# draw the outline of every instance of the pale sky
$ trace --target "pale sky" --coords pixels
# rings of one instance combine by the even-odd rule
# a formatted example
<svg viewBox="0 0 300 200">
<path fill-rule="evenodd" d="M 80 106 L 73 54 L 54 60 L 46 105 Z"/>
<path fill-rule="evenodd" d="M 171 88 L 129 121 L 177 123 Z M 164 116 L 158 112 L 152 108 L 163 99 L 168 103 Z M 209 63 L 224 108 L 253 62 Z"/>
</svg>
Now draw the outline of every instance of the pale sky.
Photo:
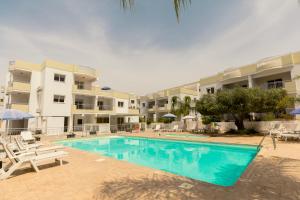
<svg viewBox="0 0 300 200">
<path fill-rule="evenodd" d="M 134 92 L 140 95 L 178 85 L 196 81 L 203 77 L 214 74 L 230 67 L 236 67 L 254 62 L 262 58 L 300 50 L 300 4 L 298 0 L 192 0 L 192 5 L 182 12 L 181 23 L 177 23 L 173 9 L 172 0 L 135 0 L 136 4 L 132 11 L 125 11 L 121 9 L 119 0 L 51 0 L 45 1 L 37 0 L 1 1 L 0 12 L 0 84 L 4 84 L 4 75 L 7 69 L 9 60 L 20 59 L 35 63 L 40 63 L 45 59 L 52 59 L 72 64 L 79 64 L 96 68 L 101 72 L 100 82 L 101 86 L 109 86 L 114 89 L 129 92 Z"/>
</svg>

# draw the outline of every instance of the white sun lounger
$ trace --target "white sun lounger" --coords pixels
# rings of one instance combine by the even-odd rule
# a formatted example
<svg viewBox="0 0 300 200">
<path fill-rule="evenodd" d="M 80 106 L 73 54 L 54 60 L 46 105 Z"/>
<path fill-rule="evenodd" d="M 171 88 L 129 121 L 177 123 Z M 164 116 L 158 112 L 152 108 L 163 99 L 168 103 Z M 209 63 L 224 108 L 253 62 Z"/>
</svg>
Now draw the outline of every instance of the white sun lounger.
<svg viewBox="0 0 300 200">
<path fill-rule="evenodd" d="M 32 143 L 35 142 L 36 139 L 34 138 L 31 131 L 22 131 L 20 135 L 21 135 L 22 140 L 28 143 Z"/>
<path fill-rule="evenodd" d="M 17 138 L 15 138 L 15 142 L 18 149 L 18 152 L 16 153 L 19 153 L 31 151 L 44 152 L 55 151 L 64 149 L 64 146 L 58 145 L 52 146 L 48 146 L 41 144 L 28 144 L 24 143 Z"/>
<path fill-rule="evenodd" d="M 161 125 L 160 124 L 156 124 L 155 129 L 154 127 L 154 132 L 160 131 L 161 127 Z"/>
<path fill-rule="evenodd" d="M 39 154 L 36 152 L 31 152 L 23 153 L 18 155 L 11 149 L 10 144 L 8 144 L 0 138 L 0 143 L 5 151 L 8 157 L 12 164 L 9 168 L 5 169 L 4 168 L 0 169 L 0 180 L 6 179 L 7 178 L 14 172 L 24 164 L 29 163 L 36 172 L 40 172 L 39 171 L 37 164 L 43 161 L 52 160 L 59 161 L 61 166 L 62 164 L 62 158 L 68 155 L 68 153 L 63 151 L 58 151 L 46 153 Z"/>
</svg>

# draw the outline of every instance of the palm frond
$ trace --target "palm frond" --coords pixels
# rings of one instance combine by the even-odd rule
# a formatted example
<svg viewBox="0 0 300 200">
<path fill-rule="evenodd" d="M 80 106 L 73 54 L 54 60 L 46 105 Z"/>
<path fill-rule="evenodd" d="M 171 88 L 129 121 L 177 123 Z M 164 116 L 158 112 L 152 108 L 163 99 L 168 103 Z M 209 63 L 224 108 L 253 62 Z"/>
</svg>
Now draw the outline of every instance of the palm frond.
<svg viewBox="0 0 300 200">
<path fill-rule="evenodd" d="M 189 5 L 191 5 L 191 0 L 173 0 L 174 9 L 176 17 L 178 24 L 180 21 L 180 14 L 181 10 L 186 8 Z M 124 10 L 129 9 L 131 9 L 134 5 L 134 0 L 120 0 L 120 3 Z"/>
</svg>

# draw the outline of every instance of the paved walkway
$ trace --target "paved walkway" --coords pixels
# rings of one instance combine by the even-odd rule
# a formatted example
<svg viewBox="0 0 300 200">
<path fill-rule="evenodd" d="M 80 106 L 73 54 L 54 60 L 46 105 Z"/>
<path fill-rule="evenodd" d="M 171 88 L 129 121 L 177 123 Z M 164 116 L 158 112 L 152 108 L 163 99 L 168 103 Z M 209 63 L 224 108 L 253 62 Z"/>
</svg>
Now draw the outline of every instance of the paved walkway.
<svg viewBox="0 0 300 200">
<path fill-rule="evenodd" d="M 241 199 L 255 199 L 264 200 L 271 199 L 300 200 L 300 143 L 289 143 L 279 142 L 277 150 L 273 150 L 271 138 L 266 138 L 263 149 L 251 164 L 235 186 L 227 188 L 196 181 L 164 172 L 140 166 L 87 152 L 71 149 L 65 149 L 71 154 L 65 161 L 64 165 L 60 167 L 57 163 L 51 163 L 43 166 L 42 170 L 38 173 L 34 173 L 31 169 L 25 166 L 24 170 L 19 170 L 15 176 L 0 182 L 0 200 L 29 199 L 35 200 L 62 199 L 66 200 L 70 199 L 74 200 L 95 199 L 102 200 L 111 199 L 115 200 L 140 199 L 181 199 L 185 200 L 190 199 L 226 199 L 230 200 Z M 199 138 L 187 139 L 190 140 L 247 144 L 258 144 L 262 137 L 219 137 Z M 157 133 L 147 133 L 145 134 L 134 134 L 134 136 L 172 138 L 164 135 L 159 136 Z M 52 138 L 42 139 L 46 142 L 57 138 Z M 181 188 L 182 184 L 187 185 L 187 188 Z"/>
</svg>

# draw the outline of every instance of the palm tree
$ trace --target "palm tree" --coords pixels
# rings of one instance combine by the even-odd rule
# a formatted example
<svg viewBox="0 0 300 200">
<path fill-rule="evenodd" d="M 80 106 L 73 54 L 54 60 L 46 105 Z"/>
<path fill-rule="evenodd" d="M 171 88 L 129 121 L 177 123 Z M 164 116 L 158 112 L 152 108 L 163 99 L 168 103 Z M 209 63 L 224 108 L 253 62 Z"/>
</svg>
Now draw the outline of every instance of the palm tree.
<svg viewBox="0 0 300 200">
<path fill-rule="evenodd" d="M 174 114 L 176 114 L 176 112 L 178 105 L 180 101 L 179 97 L 175 96 L 173 96 L 171 100 L 171 112 Z"/>
<path fill-rule="evenodd" d="M 187 96 L 184 97 L 183 101 L 180 100 L 179 97 L 175 96 L 173 96 L 171 100 L 171 113 L 172 113 L 179 117 L 189 115 L 190 112 L 192 108 L 191 105 L 192 101 L 191 97 Z"/>
<path fill-rule="evenodd" d="M 173 0 L 174 8 L 177 20 L 177 22 L 179 22 L 180 16 L 180 10 L 187 7 L 187 6 L 191 4 L 191 0 Z M 123 8 L 124 9 L 132 8 L 134 4 L 134 0 L 120 0 L 121 5 Z"/>
<path fill-rule="evenodd" d="M 189 115 L 189 114 L 191 110 L 191 104 L 192 100 L 190 96 L 185 96 L 183 101 L 181 105 L 181 114 L 185 116 L 188 115 Z"/>
</svg>

